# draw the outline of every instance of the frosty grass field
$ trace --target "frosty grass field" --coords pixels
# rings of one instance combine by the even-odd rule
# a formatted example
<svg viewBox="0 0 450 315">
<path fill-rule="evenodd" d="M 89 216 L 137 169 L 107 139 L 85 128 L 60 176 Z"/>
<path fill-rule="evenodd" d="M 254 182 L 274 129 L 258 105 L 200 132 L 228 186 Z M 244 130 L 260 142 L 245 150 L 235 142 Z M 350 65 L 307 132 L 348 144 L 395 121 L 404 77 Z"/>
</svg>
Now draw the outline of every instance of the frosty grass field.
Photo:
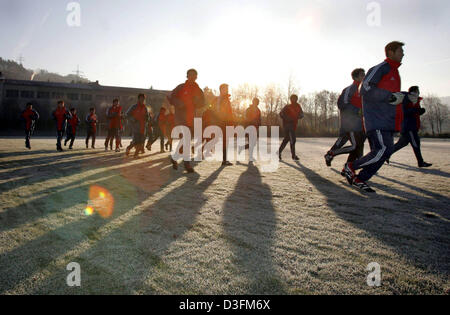
<svg viewBox="0 0 450 315">
<path fill-rule="evenodd" d="M 292 162 L 288 147 L 276 173 L 262 173 L 256 164 L 239 163 L 232 167 L 223 168 L 216 162 L 196 163 L 197 174 L 184 174 L 182 165 L 177 173 L 170 168 L 168 154 L 156 153 L 157 146 L 140 159 L 127 158 L 124 153 L 104 152 L 102 139 L 97 140 L 97 150 L 86 150 L 81 139 L 76 142 L 74 151 L 55 152 L 55 139 L 32 139 L 33 151 L 23 149 L 24 139 L 2 138 L 0 142 L 0 294 L 314 294 L 450 294 L 450 288 L 450 140 L 423 140 L 423 154 L 426 161 L 435 163 L 430 169 L 418 169 L 411 147 L 407 147 L 391 158 L 391 165 L 385 165 L 370 182 L 377 194 L 367 195 L 349 186 L 339 173 L 346 158 L 342 156 L 335 159 L 331 168 L 325 166 L 323 156 L 335 139 L 299 139 L 297 146 L 300 163 Z M 97 212 L 87 216 L 90 188 L 100 186 L 111 198 L 112 215 L 103 217 Z M 72 261 L 81 265 L 81 287 L 70 287 L 66 284 L 67 266 Z M 381 268 L 381 287 L 367 286 L 367 264 L 377 262 Z"/>
</svg>

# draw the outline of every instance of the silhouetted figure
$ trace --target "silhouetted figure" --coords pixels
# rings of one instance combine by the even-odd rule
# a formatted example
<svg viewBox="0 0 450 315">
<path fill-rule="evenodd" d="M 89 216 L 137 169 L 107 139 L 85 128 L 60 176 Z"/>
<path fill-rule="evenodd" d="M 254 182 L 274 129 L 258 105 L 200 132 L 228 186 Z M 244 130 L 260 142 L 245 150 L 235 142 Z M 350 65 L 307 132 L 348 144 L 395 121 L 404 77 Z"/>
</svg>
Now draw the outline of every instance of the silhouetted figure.
<svg viewBox="0 0 450 315">
<path fill-rule="evenodd" d="M 187 80 L 185 83 L 181 84 L 174 89 L 168 98 L 171 105 L 175 106 L 175 112 L 174 117 L 175 127 L 180 126 L 187 126 L 191 131 L 191 135 L 193 135 L 193 131 L 195 110 L 204 107 L 205 101 L 203 92 L 196 82 L 198 75 L 197 71 L 194 68 L 187 71 Z M 194 171 L 191 165 L 190 161 L 184 161 L 184 165 L 187 172 L 192 173 Z M 178 163 L 170 155 L 170 160 L 174 169 L 178 169 Z M 190 150 L 190 148 L 186 148 L 180 147 L 180 153 L 184 150 Z"/>
<path fill-rule="evenodd" d="M 219 89 L 220 93 L 216 100 L 216 104 L 214 113 L 215 117 L 215 121 L 217 125 L 222 129 L 223 141 L 223 157 L 222 166 L 232 166 L 233 164 L 227 160 L 227 156 L 228 138 L 226 134 L 226 126 L 233 126 L 234 124 L 232 109 L 231 104 L 229 90 L 229 86 L 226 84 L 222 84 Z"/>
<path fill-rule="evenodd" d="M 145 104 L 146 100 L 146 96 L 143 94 L 138 94 L 138 103 L 130 107 L 126 115 L 132 130 L 133 138 L 131 144 L 127 147 L 126 152 L 127 157 L 131 150 L 135 147 L 135 152 L 134 157 L 137 158 L 140 152 L 144 150 L 146 135 L 146 130 L 148 119 L 149 114 L 147 108 Z"/>
<path fill-rule="evenodd" d="M 70 142 L 69 149 L 72 150 L 73 149 L 73 145 L 76 137 L 77 127 L 78 127 L 80 123 L 80 119 L 78 117 L 76 113 L 76 109 L 75 108 L 71 108 L 70 110 L 70 114 L 68 118 L 68 125 L 66 139 L 64 143 L 65 147 L 70 140 Z"/>
<path fill-rule="evenodd" d="M 297 156 L 295 151 L 296 137 L 296 132 L 298 120 L 303 118 L 304 116 L 303 110 L 298 102 L 298 96 L 293 94 L 290 98 L 291 103 L 285 106 L 281 111 L 280 116 L 283 121 L 284 138 L 279 149 L 279 159 L 282 160 L 282 153 L 287 144 L 290 143 L 291 154 L 293 160 L 299 160 L 298 156 Z"/>
<path fill-rule="evenodd" d="M 86 148 L 89 148 L 89 139 L 92 138 L 92 146 L 91 144 L 92 149 L 95 149 L 96 134 L 98 121 L 97 116 L 95 112 L 95 108 L 90 108 L 90 112 L 87 115 L 85 121 L 87 125 L 87 131 L 86 144 Z"/>
<path fill-rule="evenodd" d="M 56 148 L 57 146 L 57 151 L 62 152 L 63 150 L 61 144 L 61 142 L 65 132 L 67 124 L 67 119 L 68 119 L 70 115 L 68 111 L 66 110 L 65 106 L 64 101 L 60 100 L 61 101 L 58 101 L 56 110 L 51 114 L 56 122 L 57 136 L 57 141 Z"/>
<path fill-rule="evenodd" d="M 122 121 L 122 108 L 119 103 L 118 99 L 113 99 L 113 105 L 109 108 L 107 110 L 106 116 L 109 121 L 108 128 L 108 132 L 107 137 L 105 141 L 105 151 L 108 151 L 108 145 L 111 151 L 113 148 L 113 141 L 115 138 L 115 152 L 120 152 L 120 138 L 119 134 L 121 127 Z"/>
<path fill-rule="evenodd" d="M 25 147 L 31 150 L 31 146 L 30 139 L 33 134 L 36 124 L 36 123 L 40 116 L 39 115 L 37 111 L 33 109 L 33 107 L 32 103 L 27 103 L 26 108 L 21 114 L 21 119 L 22 119 L 24 123 L 25 135 Z"/>
</svg>

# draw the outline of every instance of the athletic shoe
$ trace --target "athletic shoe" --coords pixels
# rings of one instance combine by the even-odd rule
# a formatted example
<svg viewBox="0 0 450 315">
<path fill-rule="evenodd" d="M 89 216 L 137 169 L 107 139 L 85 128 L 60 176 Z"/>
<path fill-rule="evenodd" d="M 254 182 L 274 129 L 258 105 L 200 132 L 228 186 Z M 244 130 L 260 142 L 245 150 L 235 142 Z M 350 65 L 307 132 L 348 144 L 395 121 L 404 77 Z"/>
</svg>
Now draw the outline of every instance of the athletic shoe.
<svg viewBox="0 0 450 315">
<path fill-rule="evenodd" d="M 342 175 L 340 176 L 346 177 L 345 172 L 345 168 L 343 168 L 340 174 Z"/>
<path fill-rule="evenodd" d="M 174 170 L 178 170 L 178 164 L 170 155 L 169 159 L 170 157 L 170 161 L 172 164 L 172 166 Z"/>
<path fill-rule="evenodd" d="M 105 152 L 108 151 L 108 147 L 106 145 L 105 148 Z"/>
<path fill-rule="evenodd" d="M 354 179 L 356 175 L 355 171 L 353 168 L 353 163 L 346 163 L 344 167 L 345 176 L 349 184 L 352 185 Z"/>
<path fill-rule="evenodd" d="M 328 153 L 324 156 L 327 167 L 331 167 L 331 163 L 333 159 L 333 156 L 330 154 Z"/>
<path fill-rule="evenodd" d="M 353 181 L 353 185 L 354 185 L 365 192 L 372 193 L 373 193 L 376 191 L 371 188 L 370 188 L 368 184 L 363 181 L 362 181 L 357 178 L 356 177 Z"/>
<path fill-rule="evenodd" d="M 73 150 L 73 146 L 72 148 L 70 145 L 69 150 Z"/>
<path fill-rule="evenodd" d="M 424 168 L 432 166 L 432 165 L 431 163 L 423 162 L 421 163 L 419 163 L 418 166 L 420 168 Z"/>
<path fill-rule="evenodd" d="M 165 151 L 166 150 L 162 149 L 161 148 L 160 153 L 165 153 Z"/>
<path fill-rule="evenodd" d="M 232 163 L 228 161 L 224 161 L 223 163 L 222 161 L 222 166 L 233 166 L 233 164 Z"/>
<path fill-rule="evenodd" d="M 126 156 L 129 156 L 131 149 L 129 145 L 126 149 Z"/>
<path fill-rule="evenodd" d="M 187 172 L 190 173 L 194 173 L 194 170 L 191 165 L 190 162 L 184 162 L 184 166 Z"/>
<path fill-rule="evenodd" d="M 299 161 L 300 160 L 298 156 L 294 156 L 291 158 L 295 161 Z"/>
<path fill-rule="evenodd" d="M 146 147 L 147 150 L 150 151 L 151 151 L 151 145 L 149 142 Z"/>
<path fill-rule="evenodd" d="M 279 160 L 282 161 L 282 156 L 279 152 Z"/>
<path fill-rule="evenodd" d="M 90 148 L 89 147 L 87 143 L 86 145 L 86 149 Z"/>
<path fill-rule="evenodd" d="M 64 146 L 67 146 L 68 139 L 67 141 L 67 138 L 64 142 Z"/>
<path fill-rule="evenodd" d="M 90 148 L 95 149 L 96 149 L 94 145 Z"/>
<path fill-rule="evenodd" d="M 115 149 L 115 152 L 121 152 L 120 148 L 119 147 Z"/>
</svg>

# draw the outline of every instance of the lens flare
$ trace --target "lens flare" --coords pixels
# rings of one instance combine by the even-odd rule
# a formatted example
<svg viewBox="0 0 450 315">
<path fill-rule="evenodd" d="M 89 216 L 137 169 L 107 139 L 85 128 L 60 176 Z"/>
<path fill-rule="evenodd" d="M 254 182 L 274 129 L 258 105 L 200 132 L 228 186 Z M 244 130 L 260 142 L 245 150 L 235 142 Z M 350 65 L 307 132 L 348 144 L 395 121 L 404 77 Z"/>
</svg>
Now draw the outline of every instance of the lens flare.
<svg viewBox="0 0 450 315">
<path fill-rule="evenodd" d="M 89 216 L 96 212 L 103 218 L 107 218 L 111 216 L 113 212 L 114 206 L 114 199 L 110 192 L 106 189 L 96 185 L 92 185 L 89 190 L 89 203 L 85 210 L 85 214 Z"/>
<path fill-rule="evenodd" d="M 87 208 L 86 206 L 85 212 L 84 210 L 86 216 L 91 216 L 94 212 L 93 208 L 89 206 Z"/>
</svg>

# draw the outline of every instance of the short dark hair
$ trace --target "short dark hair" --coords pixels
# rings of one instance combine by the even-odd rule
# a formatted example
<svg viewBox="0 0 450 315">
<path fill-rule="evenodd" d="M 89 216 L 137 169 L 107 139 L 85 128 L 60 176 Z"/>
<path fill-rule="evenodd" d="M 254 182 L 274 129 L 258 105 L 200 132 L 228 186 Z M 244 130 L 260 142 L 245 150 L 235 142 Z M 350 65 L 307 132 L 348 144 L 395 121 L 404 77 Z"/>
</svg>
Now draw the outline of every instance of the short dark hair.
<svg viewBox="0 0 450 315">
<path fill-rule="evenodd" d="M 417 86 L 411 86 L 408 91 L 409 93 L 414 92 L 419 92 L 419 87 Z"/>
<path fill-rule="evenodd" d="M 298 95 L 294 94 L 293 93 L 290 97 L 290 101 L 292 102 L 294 98 L 298 101 L 299 98 Z"/>
<path fill-rule="evenodd" d="M 113 103 L 119 102 L 119 100 L 120 99 L 117 98 L 113 99 Z"/>
<path fill-rule="evenodd" d="M 404 46 L 405 44 L 402 42 L 397 41 L 393 41 L 386 45 L 385 50 L 386 57 L 388 57 L 388 52 L 390 51 L 394 52 L 398 49 Z"/>
<path fill-rule="evenodd" d="M 365 73 L 365 70 L 362 68 L 358 68 L 354 70 L 353 70 L 351 74 L 352 78 L 355 80 L 360 74 Z"/>
<path fill-rule="evenodd" d="M 93 107 L 92 107 L 88 110 L 93 111 L 96 109 Z"/>
<path fill-rule="evenodd" d="M 138 99 L 142 97 L 142 98 L 146 99 L 146 98 L 145 94 L 141 93 L 138 95 Z"/>
<path fill-rule="evenodd" d="M 30 102 L 28 102 L 27 104 L 26 102 L 26 107 L 32 106 L 34 105 Z"/>
<path fill-rule="evenodd" d="M 64 104 L 64 101 L 62 100 L 60 100 L 56 103 L 59 105 L 60 104 Z"/>
<path fill-rule="evenodd" d="M 187 71 L 187 75 L 188 75 L 192 72 L 194 72 L 197 76 L 198 74 L 198 73 L 196 69 L 190 69 Z"/>
<path fill-rule="evenodd" d="M 73 108 L 70 108 L 71 113 L 72 112 L 76 110 L 76 109 L 72 107 Z"/>
</svg>

